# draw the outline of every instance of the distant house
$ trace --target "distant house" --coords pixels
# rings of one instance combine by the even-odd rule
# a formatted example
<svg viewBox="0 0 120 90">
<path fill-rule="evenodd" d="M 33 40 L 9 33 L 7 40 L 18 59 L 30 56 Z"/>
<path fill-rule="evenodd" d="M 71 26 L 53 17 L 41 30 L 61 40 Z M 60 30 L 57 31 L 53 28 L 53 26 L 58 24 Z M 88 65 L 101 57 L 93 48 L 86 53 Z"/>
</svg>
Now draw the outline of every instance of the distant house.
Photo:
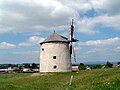
<svg viewBox="0 0 120 90">
<path fill-rule="evenodd" d="M 14 70 L 14 69 L 10 67 L 6 69 L 0 69 L 0 72 L 9 72 Z"/>
<path fill-rule="evenodd" d="M 113 67 L 119 67 L 119 65 L 117 64 L 113 64 L 112 68 Z"/>
<path fill-rule="evenodd" d="M 91 70 L 91 67 L 87 66 L 86 65 L 86 70 Z"/>
<path fill-rule="evenodd" d="M 75 72 L 79 70 L 78 67 L 79 66 L 72 66 L 72 72 Z"/>
<path fill-rule="evenodd" d="M 39 69 L 36 68 L 36 69 L 25 68 L 24 67 L 23 72 L 30 73 L 35 72 L 39 72 Z"/>
<path fill-rule="evenodd" d="M 34 72 L 39 72 L 39 69 L 33 69 Z"/>
<path fill-rule="evenodd" d="M 29 68 L 25 68 L 24 67 L 23 72 L 31 72 L 31 69 Z"/>
<path fill-rule="evenodd" d="M 7 72 L 9 70 L 7 69 L 0 69 L 0 72 Z"/>
</svg>

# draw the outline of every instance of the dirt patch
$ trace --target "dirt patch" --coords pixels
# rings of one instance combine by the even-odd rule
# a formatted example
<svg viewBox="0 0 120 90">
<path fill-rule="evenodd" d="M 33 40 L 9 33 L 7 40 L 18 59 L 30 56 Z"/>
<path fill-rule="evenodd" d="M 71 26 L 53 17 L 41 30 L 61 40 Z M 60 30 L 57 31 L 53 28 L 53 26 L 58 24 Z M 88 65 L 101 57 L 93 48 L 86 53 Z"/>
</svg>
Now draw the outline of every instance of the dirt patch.
<svg viewBox="0 0 120 90">
<path fill-rule="evenodd" d="M 34 73 L 30 76 L 34 77 L 43 76 L 48 76 L 53 74 L 47 73 Z"/>
</svg>

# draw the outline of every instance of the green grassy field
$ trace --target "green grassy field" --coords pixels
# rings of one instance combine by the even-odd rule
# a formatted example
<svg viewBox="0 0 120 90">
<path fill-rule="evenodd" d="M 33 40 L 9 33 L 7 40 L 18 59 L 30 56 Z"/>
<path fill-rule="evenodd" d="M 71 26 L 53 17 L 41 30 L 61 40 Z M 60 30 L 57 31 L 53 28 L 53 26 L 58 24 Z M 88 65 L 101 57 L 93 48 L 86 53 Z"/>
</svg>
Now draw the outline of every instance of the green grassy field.
<svg viewBox="0 0 120 90">
<path fill-rule="evenodd" d="M 113 68 L 109 69 L 99 69 L 87 71 L 88 70 L 79 71 L 78 73 L 74 72 L 70 73 L 32 73 L 14 74 L 0 74 L 0 90 L 120 90 L 120 68 Z M 73 79 L 72 84 L 73 85 L 69 86 L 69 83 L 71 75 L 73 75 Z"/>
</svg>

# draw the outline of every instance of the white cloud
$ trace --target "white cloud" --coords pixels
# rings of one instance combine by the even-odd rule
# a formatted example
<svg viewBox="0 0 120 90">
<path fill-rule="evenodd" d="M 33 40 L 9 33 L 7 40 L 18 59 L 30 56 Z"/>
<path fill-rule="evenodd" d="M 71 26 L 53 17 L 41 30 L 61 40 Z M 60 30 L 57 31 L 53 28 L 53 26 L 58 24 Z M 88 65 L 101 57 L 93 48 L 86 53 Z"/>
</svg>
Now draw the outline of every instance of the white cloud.
<svg viewBox="0 0 120 90">
<path fill-rule="evenodd" d="M 76 26 L 79 32 L 87 34 L 93 34 L 100 33 L 100 30 L 96 30 L 95 28 L 96 24 L 101 24 L 105 26 L 114 28 L 118 30 L 120 30 L 120 20 L 119 22 L 120 16 L 120 9 L 119 0 L 110 1 L 108 0 L 67 0 L 69 1 L 65 0 L 0 0 L 0 20 L 0 33 L 5 33 L 16 32 L 14 33 L 23 32 L 32 32 L 34 33 L 36 32 L 49 31 L 54 29 L 52 28 L 56 28 L 56 30 L 63 30 L 68 28 L 68 24 L 70 24 L 71 17 L 72 19 L 73 17 L 76 21 L 74 22 L 77 22 Z M 98 16 L 95 16 L 91 18 L 81 18 L 80 15 L 81 13 L 85 13 L 92 9 L 94 9 L 99 12 L 100 11 L 102 10 L 106 13 Z"/>
<path fill-rule="evenodd" d="M 80 48 L 77 52 L 76 50 L 77 55 L 75 55 L 81 59 L 89 61 L 95 61 L 93 60 L 97 61 L 101 61 L 104 60 L 102 61 L 110 60 L 114 61 L 115 60 L 119 60 L 120 56 L 119 52 L 120 52 L 119 48 L 120 44 L 120 38 L 117 37 L 111 38 L 100 40 L 91 40 L 84 42 L 78 42 L 78 49 L 80 46 L 81 50 Z M 80 55 L 82 56 L 79 56 Z"/>
<path fill-rule="evenodd" d="M 5 42 L 1 42 L 0 45 L 0 49 L 3 49 L 14 48 L 16 47 L 16 45 L 9 43 Z"/>
<path fill-rule="evenodd" d="M 28 42 L 33 43 L 38 43 L 42 42 L 45 38 L 34 36 L 30 37 L 29 36 Z"/>
<path fill-rule="evenodd" d="M 81 13 L 82 11 L 82 13 L 87 11 L 91 9 L 92 8 L 89 2 L 87 1 L 89 0 L 74 0 L 76 1 L 71 0 L 67 1 L 69 0 L 59 0 L 62 4 L 76 11 L 79 11 Z"/>
<path fill-rule="evenodd" d="M 118 46 L 113 50 L 115 51 L 119 53 L 120 53 L 120 46 Z"/>
<path fill-rule="evenodd" d="M 23 43 L 20 43 L 17 45 L 21 47 L 22 46 L 31 46 L 31 44 L 26 42 L 21 42 Z"/>
<path fill-rule="evenodd" d="M 20 51 L 18 52 L 13 52 L 13 54 L 26 55 L 32 55 L 37 54 L 38 56 L 39 52 L 40 51 Z"/>
<path fill-rule="evenodd" d="M 101 46 L 114 45 L 114 44 L 119 45 L 120 43 L 120 38 L 118 37 L 114 37 L 116 38 L 112 38 L 101 40 L 92 41 L 80 42 L 79 45 L 83 45 L 92 46 Z"/>
<path fill-rule="evenodd" d="M 107 15 L 103 15 L 101 16 L 97 16 L 93 18 L 89 18 L 85 17 L 81 20 L 77 22 L 78 30 L 79 32 L 87 34 L 95 34 L 100 32 L 100 30 L 96 30 L 95 27 L 97 24 L 100 24 L 106 27 L 114 28 L 115 30 L 119 30 L 120 32 L 120 23 L 119 18 L 120 20 L 120 15 L 109 16 Z"/>
<path fill-rule="evenodd" d="M 97 23 L 94 18 L 85 18 L 87 17 L 84 18 L 81 20 L 77 22 L 78 29 L 77 30 L 82 33 L 87 34 L 95 34 L 100 32 L 96 30 L 94 30 L 94 28 Z"/>
<path fill-rule="evenodd" d="M 105 27 L 100 28 L 102 29 L 108 27 L 113 30 L 117 30 L 120 31 L 120 9 L 119 0 L 0 0 L 0 34 L 5 33 L 15 33 L 32 32 L 29 38 L 23 42 L 22 42 L 18 44 L 19 48 L 17 50 L 20 50 L 25 48 L 30 50 L 34 48 L 33 44 L 34 45 L 39 44 L 44 38 L 36 36 L 35 35 L 39 33 L 39 35 L 43 33 L 40 32 L 46 32 L 55 30 L 67 36 L 65 32 L 67 32 L 64 30 L 68 29 L 68 25 L 70 25 L 71 21 L 70 22 L 71 18 L 75 19 L 74 23 L 76 31 L 78 31 L 77 35 L 79 35 L 79 33 L 89 34 L 91 35 L 95 34 L 99 34 L 98 38 L 104 37 L 98 33 L 102 33 L 101 32 L 98 27 L 96 29 L 96 25 L 100 25 Z M 75 52 L 80 55 L 76 57 L 80 57 L 80 60 L 84 59 L 89 61 L 90 60 L 107 60 L 107 57 L 115 59 L 117 56 L 116 60 L 120 59 L 120 54 L 119 56 L 120 48 L 119 50 L 120 42 L 120 38 L 116 36 L 117 37 L 107 39 L 99 40 L 92 40 L 83 42 L 79 42 L 78 41 L 79 45 L 74 45 L 75 47 Z M 22 61 L 31 60 L 32 57 L 34 61 L 34 57 L 27 53 L 35 53 L 29 50 L 25 52 L 24 51 L 18 52 L 17 51 L 14 53 L 19 54 L 19 55 L 14 58 L 14 60 L 21 61 L 21 59 L 25 59 Z M 16 45 L 5 42 L 1 42 L 0 45 L 0 49 L 3 48 L 12 48 L 17 47 Z M 5 60 L 8 61 L 10 57 L 12 58 L 9 53 L 9 57 Z M 34 56 L 39 57 L 39 54 L 34 54 Z M 32 46 L 27 48 L 26 48 L 21 46 Z M 92 14 L 95 14 L 91 17 L 87 17 Z M 87 12 L 88 16 L 86 15 L 84 16 Z M 20 54 L 22 56 L 18 58 Z M 89 14 L 88 11 L 92 12 Z M 83 16 L 80 15 L 83 14 Z M 29 33 L 24 33 L 27 34 Z"/>
<path fill-rule="evenodd" d="M 67 25 L 67 24 L 72 16 L 74 16 L 71 11 L 71 9 L 63 4 L 56 0 L 47 0 L 43 1 L 39 0 L 26 0 L 28 1 L 20 0 L 15 0 L 17 1 L 11 0 L 5 0 L 7 1 L 2 0 L 1 2 L 0 11 L 0 19 L 1 17 L 0 23 L 2 28 L 0 29 L 0 33 L 5 33 L 4 31 L 6 28 L 6 32 L 35 32 L 47 30 L 52 30 L 49 28 L 64 26 L 62 25 Z M 37 30 L 36 28 L 37 26 Z"/>
<path fill-rule="evenodd" d="M 98 52 L 96 51 L 100 51 L 96 48 L 93 49 L 88 51 L 87 50 L 86 54 L 91 54 L 92 53 L 93 54 Z"/>
<path fill-rule="evenodd" d="M 120 50 L 120 46 L 119 45 L 116 49 Z"/>
<path fill-rule="evenodd" d="M 96 16 L 90 18 L 88 17 L 84 17 L 80 19 L 78 19 L 77 25 L 79 33 L 80 32 L 86 34 L 95 34 L 100 33 L 100 30 L 95 28 L 97 24 L 98 25 L 99 24 L 104 26 L 107 27 L 113 28 L 115 30 L 119 30 L 120 32 L 120 20 L 119 22 L 120 16 L 120 4 L 119 6 L 120 1 L 118 0 L 111 1 L 107 0 L 90 0 L 89 3 L 93 9 L 95 9 L 99 14 Z"/>
<path fill-rule="evenodd" d="M 18 47 L 19 46 L 30 46 L 36 44 L 38 44 L 44 40 L 45 38 L 35 36 L 31 36 L 31 38 L 30 36 L 26 42 L 19 43 Z"/>
<path fill-rule="evenodd" d="M 83 59 L 83 61 L 87 61 L 85 60 L 90 61 L 116 61 L 120 59 L 120 38 L 118 37 L 113 37 L 115 38 L 111 38 L 99 40 L 91 40 L 83 42 L 78 42 L 78 47 L 82 48 L 78 51 L 76 51 L 77 55 L 76 55 L 77 57 L 78 55 L 81 60 Z M 82 55 L 80 56 L 79 55 Z"/>
<path fill-rule="evenodd" d="M 111 15 L 120 14 L 120 8 L 119 10 L 120 6 L 120 1 L 118 0 L 92 0 L 90 1 L 93 8 L 97 10 L 101 10 L 100 9 L 105 11 L 108 15 Z"/>
</svg>

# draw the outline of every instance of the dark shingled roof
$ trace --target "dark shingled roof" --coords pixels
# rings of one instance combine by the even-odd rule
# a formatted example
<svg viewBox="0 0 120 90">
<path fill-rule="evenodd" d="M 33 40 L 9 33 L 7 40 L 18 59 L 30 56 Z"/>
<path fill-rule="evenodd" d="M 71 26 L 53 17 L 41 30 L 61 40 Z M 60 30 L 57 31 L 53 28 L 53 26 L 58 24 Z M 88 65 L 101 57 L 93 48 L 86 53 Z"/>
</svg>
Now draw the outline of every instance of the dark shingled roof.
<svg viewBox="0 0 120 90">
<path fill-rule="evenodd" d="M 51 35 L 46 39 L 42 42 L 40 44 L 52 42 L 64 42 L 69 43 L 68 38 L 67 38 L 63 36 L 59 35 L 54 31 L 52 35 Z"/>
</svg>

